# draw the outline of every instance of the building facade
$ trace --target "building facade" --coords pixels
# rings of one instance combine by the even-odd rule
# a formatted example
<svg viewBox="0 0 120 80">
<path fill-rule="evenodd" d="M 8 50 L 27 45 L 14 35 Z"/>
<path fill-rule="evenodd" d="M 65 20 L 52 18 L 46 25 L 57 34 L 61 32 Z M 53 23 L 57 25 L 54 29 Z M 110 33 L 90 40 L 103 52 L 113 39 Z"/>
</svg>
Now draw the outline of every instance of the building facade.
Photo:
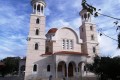
<svg viewBox="0 0 120 80">
<path fill-rule="evenodd" d="M 50 29 L 47 33 L 48 34 L 45 34 L 46 22 L 46 18 L 44 14 L 44 10 L 46 6 L 46 4 L 44 0 L 31 0 L 31 4 L 33 8 L 33 13 L 31 14 L 30 21 L 30 27 L 28 39 L 28 44 L 26 60 L 25 79 L 26 80 L 51 80 L 49 79 L 56 80 L 60 80 L 64 78 L 68 80 L 70 80 L 76 78 L 81 78 L 86 75 L 85 74 L 84 67 L 87 62 L 91 63 L 96 54 L 98 54 L 99 49 L 98 44 L 96 28 L 96 25 L 91 22 L 91 17 L 90 13 L 83 9 L 84 10 L 80 11 L 80 15 L 82 20 L 82 24 L 79 29 L 80 33 L 80 38 L 74 30 L 68 27 L 63 27 L 59 29 L 55 28 Z"/>
</svg>

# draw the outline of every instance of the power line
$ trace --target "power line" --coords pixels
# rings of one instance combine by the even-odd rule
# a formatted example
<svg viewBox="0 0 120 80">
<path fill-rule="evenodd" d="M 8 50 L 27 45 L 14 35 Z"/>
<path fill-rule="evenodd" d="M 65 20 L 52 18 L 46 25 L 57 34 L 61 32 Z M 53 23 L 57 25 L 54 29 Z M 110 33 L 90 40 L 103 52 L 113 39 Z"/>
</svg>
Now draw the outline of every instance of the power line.
<svg viewBox="0 0 120 80">
<path fill-rule="evenodd" d="M 104 14 L 96 12 L 99 14 L 103 16 L 105 16 L 113 19 L 120 20 L 119 18 L 117 18 Z"/>
<path fill-rule="evenodd" d="M 102 32 L 102 31 L 101 27 L 98 31 L 100 34 L 101 37 L 103 35 L 113 40 L 118 42 L 118 40 L 111 37 Z"/>
<path fill-rule="evenodd" d="M 111 37 L 103 33 L 101 34 L 113 40 L 118 41 L 118 40 Z"/>
</svg>

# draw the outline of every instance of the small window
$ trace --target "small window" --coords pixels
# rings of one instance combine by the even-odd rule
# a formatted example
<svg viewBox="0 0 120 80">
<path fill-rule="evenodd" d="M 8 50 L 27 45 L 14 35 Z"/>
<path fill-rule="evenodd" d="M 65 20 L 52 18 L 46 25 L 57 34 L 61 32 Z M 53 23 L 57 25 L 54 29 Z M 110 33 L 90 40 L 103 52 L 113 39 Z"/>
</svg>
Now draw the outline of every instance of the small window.
<svg viewBox="0 0 120 80">
<path fill-rule="evenodd" d="M 94 35 L 91 35 L 91 40 L 94 40 Z"/>
<path fill-rule="evenodd" d="M 66 43 L 67 49 L 69 49 L 69 41 L 68 39 Z"/>
<path fill-rule="evenodd" d="M 35 45 L 35 50 L 38 50 L 38 46 L 39 47 L 37 42 Z"/>
<path fill-rule="evenodd" d="M 47 66 L 47 71 L 50 72 L 50 65 Z"/>
<path fill-rule="evenodd" d="M 40 21 L 38 17 L 36 20 L 36 24 L 39 24 Z"/>
<path fill-rule="evenodd" d="M 85 21 L 87 18 L 87 14 L 84 14 Z"/>
<path fill-rule="evenodd" d="M 93 53 L 96 53 L 96 49 L 97 48 L 93 47 Z"/>
<path fill-rule="evenodd" d="M 36 29 L 36 35 L 39 35 L 39 31 L 40 30 Z"/>
<path fill-rule="evenodd" d="M 64 50 L 65 48 L 65 40 L 63 40 L 63 44 L 62 45 Z"/>
<path fill-rule="evenodd" d="M 42 14 L 43 12 L 43 5 L 41 8 Z"/>
<path fill-rule="evenodd" d="M 35 3 L 34 8 L 36 11 L 36 5 Z"/>
<path fill-rule="evenodd" d="M 73 40 L 70 40 L 70 49 L 73 49 Z"/>
<path fill-rule="evenodd" d="M 93 30 L 93 26 L 90 26 L 90 30 L 92 31 Z"/>
<path fill-rule="evenodd" d="M 37 6 L 37 11 L 40 12 L 40 5 Z"/>
<path fill-rule="evenodd" d="M 36 63 L 33 67 L 33 71 L 36 72 L 37 71 L 37 67 Z"/>
</svg>

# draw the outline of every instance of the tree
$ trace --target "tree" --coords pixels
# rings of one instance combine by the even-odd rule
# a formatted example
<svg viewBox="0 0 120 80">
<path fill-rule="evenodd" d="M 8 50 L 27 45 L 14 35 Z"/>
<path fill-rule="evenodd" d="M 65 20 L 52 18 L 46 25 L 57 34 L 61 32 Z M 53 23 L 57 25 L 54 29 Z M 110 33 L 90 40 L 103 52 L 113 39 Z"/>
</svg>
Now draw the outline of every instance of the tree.
<svg viewBox="0 0 120 80">
<path fill-rule="evenodd" d="M 109 57 L 97 57 L 99 56 L 95 57 L 94 62 L 93 64 L 88 64 L 87 66 L 88 70 L 95 73 L 96 75 L 100 76 L 100 80 L 106 80 L 110 79 L 115 80 L 120 80 L 120 57 L 111 58 Z"/>
<path fill-rule="evenodd" d="M 102 9 L 98 9 L 97 11 L 96 7 L 92 6 L 93 5 L 88 4 L 86 0 L 82 0 L 82 4 L 81 4 L 83 8 L 84 9 L 85 9 L 89 12 L 91 12 L 89 13 L 95 16 L 93 17 L 98 17 L 98 15 L 100 15 L 111 18 L 116 20 L 114 23 L 116 27 L 116 30 L 119 31 L 118 35 L 117 33 L 118 37 L 118 40 L 114 39 L 109 36 L 106 35 L 102 32 L 100 32 L 100 36 L 104 35 L 105 36 L 117 41 L 118 43 L 118 48 L 120 48 L 120 24 L 119 26 L 118 24 L 120 20 L 119 18 L 117 18 L 104 14 L 99 13 L 99 11 Z"/>
<path fill-rule="evenodd" d="M 4 75 L 11 74 L 15 74 L 13 73 L 18 72 L 19 68 L 19 63 L 20 57 L 8 57 L 0 61 L 2 62 L 6 65 L 5 66 L 1 71 L 0 69 L 0 72 L 4 78 Z"/>
</svg>

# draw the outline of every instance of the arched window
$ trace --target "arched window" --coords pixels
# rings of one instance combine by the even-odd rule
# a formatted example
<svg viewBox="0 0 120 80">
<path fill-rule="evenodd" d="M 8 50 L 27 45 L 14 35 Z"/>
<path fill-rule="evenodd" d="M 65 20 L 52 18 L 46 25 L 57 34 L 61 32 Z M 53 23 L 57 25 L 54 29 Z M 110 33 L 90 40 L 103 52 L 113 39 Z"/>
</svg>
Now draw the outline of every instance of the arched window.
<svg viewBox="0 0 120 80">
<path fill-rule="evenodd" d="M 39 46 L 37 42 L 35 45 L 35 50 L 38 50 Z"/>
<path fill-rule="evenodd" d="M 67 49 L 69 49 L 69 41 L 68 39 L 66 43 Z"/>
<path fill-rule="evenodd" d="M 96 53 L 96 49 L 97 48 L 93 47 L 93 53 Z"/>
<path fill-rule="evenodd" d="M 87 14 L 84 14 L 85 21 L 87 18 Z"/>
<path fill-rule="evenodd" d="M 47 71 L 50 72 L 50 65 L 47 66 Z"/>
<path fill-rule="evenodd" d="M 36 24 L 39 24 L 40 21 L 38 17 L 36 20 Z"/>
<path fill-rule="evenodd" d="M 39 31 L 40 30 L 36 29 L 36 35 L 39 35 Z"/>
<path fill-rule="evenodd" d="M 61 45 L 63 45 L 63 49 L 65 49 L 65 40 L 63 40 L 63 44 Z"/>
<path fill-rule="evenodd" d="M 90 13 L 88 13 L 88 18 L 90 18 Z"/>
<path fill-rule="evenodd" d="M 70 49 L 73 49 L 73 40 L 70 40 Z"/>
<path fill-rule="evenodd" d="M 37 11 L 40 12 L 40 5 L 37 6 Z"/>
<path fill-rule="evenodd" d="M 36 63 L 33 67 L 33 71 L 36 72 L 37 71 L 37 67 Z"/>
<path fill-rule="evenodd" d="M 34 8 L 33 11 L 35 14 L 36 10 L 36 4 L 34 4 Z"/>
<path fill-rule="evenodd" d="M 34 9 L 36 9 L 36 4 L 34 4 Z"/>
<path fill-rule="evenodd" d="M 43 5 L 41 8 L 42 14 L 43 12 Z"/>
<path fill-rule="evenodd" d="M 91 35 L 91 40 L 94 40 L 94 35 Z"/>
<path fill-rule="evenodd" d="M 90 30 L 92 31 L 93 30 L 93 26 L 90 26 Z"/>
</svg>

